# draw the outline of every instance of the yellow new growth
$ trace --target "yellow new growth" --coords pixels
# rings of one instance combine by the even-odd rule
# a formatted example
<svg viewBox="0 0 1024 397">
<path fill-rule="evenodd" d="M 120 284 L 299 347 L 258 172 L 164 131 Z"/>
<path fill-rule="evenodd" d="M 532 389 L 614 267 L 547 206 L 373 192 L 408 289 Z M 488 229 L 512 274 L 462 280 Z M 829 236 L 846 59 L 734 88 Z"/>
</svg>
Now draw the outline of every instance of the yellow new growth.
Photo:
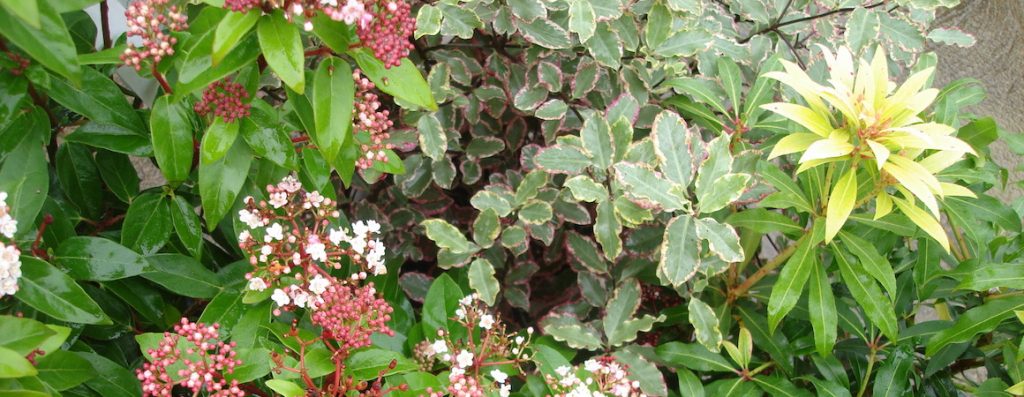
<svg viewBox="0 0 1024 397">
<path fill-rule="evenodd" d="M 855 61 L 849 49 L 841 46 L 835 54 L 822 46 L 823 56 L 829 68 L 829 78 L 825 85 L 812 80 L 798 65 L 782 60 L 785 71 L 765 74 L 793 88 L 808 106 L 789 103 L 772 103 L 761 106 L 798 124 L 803 128 L 779 140 L 768 159 L 788 154 L 801 153 L 799 172 L 825 164 L 846 170 L 830 195 L 826 213 L 826 241 L 830 241 L 846 221 L 857 199 L 857 181 L 870 178 L 875 188 L 863 202 L 875 199 L 875 218 L 881 217 L 890 212 L 894 204 L 920 227 L 937 240 L 948 250 L 948 241 L 938 222 L 939 214 L 938 199 L 944 196 L 973 196 L 970 190 L 958 185 L 939 181 L 934 175 L 975 151 L 969 145 L 954 136 L 956 129 L 950 126 L 923 120 L 920 113 L 936 99 L 939 90 L 925 87 L 935 68 L 930 68 L 914 73 L 901 86 L 889 80 L 887 57 L 881 48 L 876 50 L 872 59 Z M 896 197 L 887 191 L 888 186 L 903 197 Z M 916 207 L 917 200 L 924 204 L 927 212 Z"/>
</svg>

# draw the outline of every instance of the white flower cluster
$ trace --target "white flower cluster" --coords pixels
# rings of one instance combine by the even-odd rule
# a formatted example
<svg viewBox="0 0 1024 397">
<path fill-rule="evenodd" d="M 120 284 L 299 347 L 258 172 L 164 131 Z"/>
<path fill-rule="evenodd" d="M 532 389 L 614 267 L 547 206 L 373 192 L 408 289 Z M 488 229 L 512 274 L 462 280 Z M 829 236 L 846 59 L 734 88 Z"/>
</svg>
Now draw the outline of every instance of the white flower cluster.
<svg viewBox="0 0 1024 397">
<path fill-rule="evenodd" d="M 315 311 L 325 301 L 321 296 L 331 284 L 330 280 L 318 274 L 311 279 L 304 288 L 298 285 L 291 285 L 285 288 L 278 288 L 273 291 L 271 298 L 278 306 L 285 306 L 292 304 L 300 308 L 308 308 Z M 262 291 L 266 289 L 266 283 L 261 279 L 254 277 L 249 281 L 249 289 L 258 291 Z"/>
<path fill-rule="evenodd" d="M 640 391 L 639 382 L 628 379 L 628 371 L 621 365 L 611 359 L 590 359 L 583 363 L 584 372 L 580 374 L 578 368 L 566 366 L 557 367 L 555 371 L 559 378 L 552 385 L 556 390 L 556 396 L 565 397 L 605 397 L 610 395 L 617 397 L 647 397 Z M 553 382 L 549 379 L 549 384 Z"/>
<path fill-rule="evenodd" d="M 18 290 L 18 280 L 21 274 L 20 250 L 12 243 L 6 244 L 0 240 L 0 297 L 7 295 L 14 295 Z M 0 235 L 9 239 L 13 239 L 17 231 L 17 221 L 10 216 L 10 209 L 7 205 L 6 201 L 9 195 L 5 192 L 0 192 Z"/>
<path fill-rule="evenodd" d="M 343 228 L 331 229 L 328 238 L 332 244 L 339 245 L 346 242 L 351 248 L 353 252 L 353 260 L 359 260 L 365 258 L 367 267 L 373 274 L 377 275 L 386 274 L 387 270 L 384 263 L 385 247 L 382 241 L 379 239 L 372 238 L 372 235 L 380 233 L 381 225 L 372 219 L 367 221 L 358 221 L 352 225 L 352 236 Z M 365 278 L 366 274 L 360 274 L 361 278 Z"/>
</svg>

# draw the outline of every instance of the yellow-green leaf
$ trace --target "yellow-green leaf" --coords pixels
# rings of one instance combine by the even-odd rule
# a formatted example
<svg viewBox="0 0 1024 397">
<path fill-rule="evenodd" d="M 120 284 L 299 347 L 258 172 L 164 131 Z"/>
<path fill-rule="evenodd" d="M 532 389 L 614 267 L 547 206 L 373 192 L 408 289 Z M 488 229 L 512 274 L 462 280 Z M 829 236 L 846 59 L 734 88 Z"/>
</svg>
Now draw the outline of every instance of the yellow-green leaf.
<svg viewBox="0 0 1024 397">
<path fill-rule="evenodd" d="M 817 113 L 813 110 L 805 106 L 789 103 L 771 103 L 762 105 L 762 108 L 773 112 L 783 116 L 803 126 L 813 133 L 823 137 L 828 137 L 834 128 L 832 126 L 827 118 Z"/>
<path fill-rule="evenodd" d="M 907 201 L 896 197 L 892 197 L 893 201 L 902 212 L 906 215 L 919 227 L 933 238 L 949 253 L 949 242 L 944 230 L 937 220 L 929 215 L 928 213 Z"/>
<path fill-rule="evenodd" d="M 807 133 L 794 133 L 786 136 L 779 140 L 773 148 L 768 158 L 770 160 L 783 155 L 800 152 L 806 150 L 811 144 L 823 138 L 815 134 Z"/>
<path fill-rule="evenodd" d="M 854 148 L 849 142 L 831 138 L 819 140 L 811 144 L 804 153 L 799 162 L 801 163 L 809 161 L 833 158 L 846 155 L 852 152 Z"/>
<path fill-rule="evenodd" d="M 836 235 L 845 223 L 853 209 L 857 195 L 857 187 L 856 168 L 851 168 L 845 175 L 838 180 L 830 196 L 826 213 L 826 229 L 825 242 L 831 242 L 832 238 Z"/>
</svg>

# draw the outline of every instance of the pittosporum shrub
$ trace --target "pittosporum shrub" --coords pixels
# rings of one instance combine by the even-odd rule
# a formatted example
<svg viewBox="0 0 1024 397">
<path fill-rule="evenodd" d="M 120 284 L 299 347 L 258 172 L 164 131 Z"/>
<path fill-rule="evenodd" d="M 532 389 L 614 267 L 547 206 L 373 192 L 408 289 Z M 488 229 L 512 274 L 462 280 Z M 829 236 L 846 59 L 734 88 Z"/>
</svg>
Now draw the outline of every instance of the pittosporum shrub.
<svg viewBox="0 0 1024 397">
<path fill-rule="evenodd" d="M 974 38 L 951 26 L 932 26 L 937 8 L 956 6 L 957 0 L 821 1 L 797 0 L 435 0 L 128 0 L 118 4 L 94 0 L 0 0 L 0 310 L 0 394 L 23 396 L 272 396 L 426 395 L 479 396 L 866 396 L 1024 395 L 1022 209 L 991 196 L 1007 185 L 1007 171 L 989 159 L 989 146 L 1023 142 L 972 110 L 986 96 L 980 81 L 961 80 L 936 88 L 934 45 L 972 45 Z"/>
</svg>

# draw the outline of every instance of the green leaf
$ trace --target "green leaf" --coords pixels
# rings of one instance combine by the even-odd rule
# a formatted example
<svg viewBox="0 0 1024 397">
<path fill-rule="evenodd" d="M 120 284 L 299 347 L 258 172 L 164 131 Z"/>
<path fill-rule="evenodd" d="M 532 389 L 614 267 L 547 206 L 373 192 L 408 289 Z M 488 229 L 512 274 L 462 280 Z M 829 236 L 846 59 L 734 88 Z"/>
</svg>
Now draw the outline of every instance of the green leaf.
<svg viewBox="0 0 1024 397">
<path fill-rule="evenodd" d="M 294 144 L 290 139 L 289 132 L 280 123 L 275 114 L 268 114 L 269 106 L 262 101 L 255 101 L 254 104 L 262 104 L 259 106 L 255 106 L 250 117 L 241 120 L 240 132 L 244 140 L 256 155 L 268 160 L 279 166 L 292 170 L 298 169 L 299 165 Z"/>
<path fill-rule="evenodd" d="M 557 173 L 578 174 L 585 168 L 592 165 L 590 158 L 579 149 L 573 146 L 558 144 L 543 148 L 534 159 L 537 165 L 550 173 Z"/>
<path fill-rule="evenodd" d="M 140 179 L 135 169 L 130 160 L 126 155 L 103 150 L 96 151 L 95 161 L 103 181 L 114 195 L 123 202 L 130 203 L 133 198 L 138 195 Z"/>
<path fill-rule="evenodd" d="M 608 260 L 613 261 L 619 256 L 622 251 L 622 242 L 620 236 L 622 229 L 622 225 L 615 213 L 615 209 L 614 204 L 610 201 L 606 200 L 599 203 L 596 210 L 596 221 L 594 225 L 594 230 L 595 238 L 601 246 L 604 254 Z"/>
<path fill-rule="evenodd" d="M 981 263 L 964 276 L 957 288 L 958 289 L 967 289 L 977 291 L 985 291 L 996 288 L 1024 289 L 1024 264 L 1014 263 Z"/>
<path fill-rule="evenodd" d="M 690 129 L 682 118 L 670 111 L 663 111 L 655 117 L 652 133 L 655 152 L 659 162 L 659 168 L 669 180 L 683 187 L 688 187 L 694 175 L 693 154 L 693 141 L 694 136 L 700 137 L 695 130 Z"/>
<path fill-rule="evenodd" d="M 599 22 L 593 35 L 583 44 L 587 47 L 588 51 L 600 65 L 611 68 L 618 68 L 623 54 L 623 44 L 618 33 L 612 28 L 608 22 Z"/>
<path fill-rule="evenodd" d="M 13 350 L 20 355 L 24 356 L 37 349 L 39 349 L 49 340 L 57 336 L 57 332 L 48 326 L 38 321 L 32 319 L 7 315 L 0 315 L 0 332 L 0 345 Z"/>
<path fill-rule="evenodd" d="M 887 337 L 892 340 L 896 340 L 898 333 L 897 320 L 892 302 L 883 293 L 875 281 L 867 276 L 864 269 L 859 263 L 849 261 L 845 253 L 836 246 L 832 244 L 832 250 L 840 271 L 843 280 L 851 294 L 861 307 L 866 317 Z"/>
<path fill-rule="evenodd" d="M 599 168 L 604 169 L 611 166 L 613 157 L 613 149 L 611 131 L 607 121 L 601 115 L 596 115 L 584 121 L 580 134 L 583 142 L 584 149 L 589 153 L 594 165 Z"/>
<path fill-rule="evenodd" d="M 84 68 L 80 87 L 70 84 L 62 79 L 50 79 L 50 85 L 47 91 L 55 101 L 95 122 L 117 125 L 136 134 L 144 136 L 146 132 L 145 124 L 125 98 L 125 95 L 109 76 L 103 74 L 92 68 Z"/>
<path fill-rule="evenodd" d="M 840 232 L 839 237 L 845 244 L 848 250 L 856 256 L 866 272 L 882 284 L 883 288 L 888 292 L 890 297 L 897 296 L 896 278 L 892 267 L 886 258 L 879 254 L 871 243 L 850 233 L 844 232 Z"/>
<path fill-rule="evenodd" d="M 812 205 L 804 193 L 793 180 L 792 177 L 784 173 L 775 165 L 766 161 L 759 162 L 757 171 L 759 176 L 763 178 L 781 192 L 794 201 L 793 205 L 798 209 L 805 212 L 813 212 Z"/>
<path fill-rule="evenodd" d="M 856 168 L 851 168 L 845 175 L 839 178 L 834 187 L 830 195 L 826 211 L 825 243 L 829 243 L 840 230 L 846 221 L 853 209 L 857 196 L 857 185 Z"/>
<path fill-rule="evenodd" d="M 150 255 L 157 252 L 168 242 L 172 229 L 172 223 L 169 204 L 162 194 L 152 193 L 145 193 L 137 198 L 129 207 L 124 219 L 121 237 L 121 244 L 144 255 Z"/>
<path fill-rule="evenodd" d="M 362 73 L 374 83 L 376 88 L 400 100 L 404 103 L 409 103 L 430 111 L 437 111 L 438 107 L 428 84 L 415 64 L 407 58 L 403 58 L 400 65 L 389 68 L 385 68 L 382 62 L 374 57 L 368 49 L 360 48 L 348 52 L 356 61 Z"/>
<path fill-rule="evenodd" d="M 480 212 L 473 224 L 473 238 L 476 243 L 483 247 L 488 247 L 492 245 L 494 241 L 498 236 L 501 230 L 501 225 L 500 220 L 496 212 L 492 209 L 488 208 Z"/>
<path fill-rule="evenodd" d="M 238 139 L 237 140 L 241 122 L 226 122 L 218 116 L 208 128 L 203 137 L 201 142 L 200 159 L 202 164 L 212 163 L 223 158 Z"/>
<path fill-rule="evenodd" d="M 482 211 L 487 209 L 491 209 L 495 211 L 499 217 L 504 217 L 510 214 L 512 210 L 512 206 L 508 199 L 496 193 L 485 190 L 480 190 L 470 200 L 471 205 L 475 208 Z"/>
<path fill-rule="evenodd" d="M 691 215 L 682 214 L 672 219 L 666 226 L 664 234 L 657 274 L 670 284 L 677 287 L 685 283 L 696 274 L 700 266 L 700 246 L 696 230 L 695 220 Z"/>
<path fill-rule="evenodd" d="M 941 330 L 930 338 L 926 345 L 926 354 L 931 357 L 948 345 L 970 341 L 975 335 L 992 331 L 1002 322 L 1013 317 L 1015 311 L 1024 310 L 1024 296 L 1012 296 L 1007 298 L 994 299 L 967 311 L 960 315 L 952 326 Z"/>
<path fill-rule="evenodd" d="M 463 39 L 472 39 L 475 29 L 484 27 L 482 21 L 471 8 L 452 5 L 444 3 L 437 4 L 441 13 L 444 17 L 441 23 L 440 30 L 441 35 L 453 35 Z"/>
<path fill-rule="evenodd" d="M 500 289 L 498 281 L 494 276 L 495 271 L 488 259 L 478 258 L 473 261 L 470 266 L 468 271 L 470 287 L 474 289 L 488 306 L 493 306 L 496 302 L 497 295 Z"/>
<path fill-rule="evenodd" d="M 252 159 L 252 153 L 243 140 L 236 140 L 234 144 L 224 157 L 212 163 L 202 164 L 199 170 L 199 190 L 208 230 L 213 230 L 234 205 L 236 199 L 248 175 Z"/>
<path fill-rule="evenodd" d="M 837 338 L 837 331 L 838 317 L 832 288 L 825 270 L 822 266 L 813 266 L 811 270 L 813 273 L 809 278 L 808 305 L 809 316 L 814 333 L 815 346 L 819 355 L 826 358 L 831 354 Z"/>
<path fill-rule="evenodd" d="M 721 176 L 713 183 L 709 183 L 706 189 L 698 189 L 698 204 L 701 212 L 708 213 L 718 211 L 738 199 L 746 190 L 750 184 L 751 178 L 750 174 L 734 173 L 730 173 Z"/>
<path fill-rule="evenodd" d="M 110 240 L 98 237 L 79 236 L 65 240 L 56 251 L 56 259 L 59 264 L 68 269 L 68 273 L 76 279 L 101 281 L 116 280 L 133 276 L 149 271 L 150 267 L 143 257 L 127 248 Z"/>
<path fill-rule="evenodd" d="M 192 205 L 181 196 L 175 196 L 170 206 L 170 211 L 171 219 L 176 235 L 191 255 L 197 258 L 201 257 L 203 240 L 201 222 Z"/>
<path fill-rule="evenodd" d="M 1004 204 L 994 197 L 979 193 L 977 198 L 946 196 L 943 200 L 947 210 L 954 211 L 964 215 L 965 218 L 971 218 L 975 217 L 979 219 L 991 222 L 1008 231 L 1017 232 L 1021 232 L 1021 219 L 1012 208 Z"/>
<path fill-rule="evenodd" d="M 209 302 L 197 321 L 207 324 L 212 324 L 216 323 L 220 324 L 220 334 L 222 338 L 227 339 L 231 336 L 233 330 L 243 317 L 246 312 L 254 309 L 247 305 L 242 303 L 243 295 L 240 291 L 232 289 L 223 289 Z"/>
<path fill-rule="evenodd" d="M 857 7 L 850 15 L 846 23 L 844 35 L 846 41 L 850 48 L 855 54 L 860 52 L 864 46 L 874 41 L 878 36 L 880 29 L 880 24 L 878 16 L 875 12 L 866 8 Z"/>
<path fill-rule="evenodd" d="M 568 32 L 563 28 L 554 22 L 546 18 L 537 18 L 531 22 L 527 22 L 522 20 L 515 20 L 516 25 L 525 39 L 530 42 L 549 49 L 562 49 L 567 48 L 572 44 Z"/>
<path fill-rule="evenodd" d="M 744 258 L 744 253 L 741 245 L 739 236 L 733 228 L 727 224 L 723 224 L 711 218 L 702 218 L 696 220 L 696 232 L 698 237 L 708 241 L 711 252 L 715 254 L 724 261 L 730 263 L 741 262 Z"/>
<path fill-rule="evenodd" d="M 34 139 L 25 139 L 8 154 L 0 170 L 0 191 L 8 193 L 7 205 L 11 208 L 9 215 L 14 219 L 30 225 L 36 218 L 41 208 L 49 190 L 49 174 L 44 152 L 38 140 Z M 20 234 L 26 234 L 31 232 L 32 227 L 23 227 Z M 39 133 L 40 129 L 35 129 L 33 133 Z"/>
<path fill-rule="evenodd" d="M 570 315 L 554 314 L 544 318 L 540 324 L 546 335 L 549 335 L 556 340 L 564 342 L 570 347 L 575 349 L 596 350 L 600 349 L 602 345 L 600 335 L 597 330 L 588 324 L 581 323 L 577 318 Z"/>
<path fill-rule="evenodd" d="M 269 388 L 285 397 L 302 397 L 306 396 L 306 390 L 300 386 L 290 381 L 279 379 L 272 379 L 265 382 Z"/>
<path fill-rule="evenodd" d="M 237 12 L 230 12 L 221 20 L 216 29 L 214 36 L 211 59 L 212 64 L 215 66 L 221 61 L 256 24 L 260 19 L 260 12 L 256 10 L 251 10 L 245 13 Z"/>
<path fill-rule="evenodd" d="M 0 379 L 13 378 L 19 378 L 29 376 L 35 376 L 38 372 L 36 368 L 24 357 L 20 354 L 12 350 L 5 347 L 0 347 Z"/>
<path fill-rule="evenodd" d="M 457 284 L 451 278 L 447 273 L 443 273 L 442 275 L 434 279 L 424 299 L 422 315 L 425 335 L 436 335 L 436 331 L 441 329 L 452 332 L 453 330 L 449 328 L 449 323 L 457 325 L 452 319 L 459 306 L 459 300 L 463 298 L 464 294 Z"/>
<path fill-rule="evenodd" d="M 728 114 L 724 106 L 721 102 L 710 82 L 694 78 L 683 78 L 669 80 L 664 83 L 665 86 L 673 88 L 677 92 L 691 97 L 697 101 L 709 105 L 722 114 Z"/>
<path fill-rule="evenodd" d="M 768 234 L 766 233 L 779 232 L 791 235 L 797 235 L 802 233 L 804 229 L 799 226 L 790 218 L 782 214 L 761 208 L 753 208 L 731 214 L 725 220 L 725 222 L 735 227 L 744 228 L 759 233 Z"/>
<path fill-rule="evenodd" d="M 95 377 L 85 382 L 85 384 L 88 388 L 105 397 L 137 397 L 142 395 L 141 386 L 136 377 L 135 373 L 127 369 L 105 357 L 95 353 L 87 352 L 74 352 L 79 356 L 89 362 L 92 366 Z"/>
<path fill-rule="evenodd" d="M 447 137 L 439 121 L 434 113 L 430 113 L 421 117 L 417 122 L 418 137 L 421 151 L 426 155 L 432 159 L 437 160 L 443 158 L 448 146 Z"/>
<path fill-rule="evenodd" d="M 818 258 L 817 243 L 812 233 L 800 239 L 796 250 L 783 267 L 772 289 L 768 305 L 769 330 L 773 333 L 779 323 L 795 306 L 812 272 L 812 267 L 820 266 Z"/>
<path fill-rule="evenodd" d="M 668 392 L 664 377 L 658 367 L 647 360 L 643 354 L 636 352 L 639 350 L 631 346 L 622 350 L 616 351 L 613 355 L 617 361 L 629 367 L 628 379 L 638 382 L 641 390 L 648 395 L 653 396 L 666 396 Z M 693 397 L 688 394 L 687 397 Z"/>
<path fill-rule="evenodd" d="M 193 132 L 188 109 L 180 102 L 172 102 L 171 96 L 162 96 L 154 102 L 150 118 L 150 126 L 152 133 L 152 143 L 157 163 L 164 176 L 173 186 L 188 179 L 193 160 Z"/>
<path fill-rule="evenodd" d="M 709 351 L 704 347 L 698 344 L 686 344 L 679 342 L 668 342 L 657 347 L 656 352 L 659 357 L 673 367 L 680 368 L 687 368 L 691 370 L 705 372 L 711 371 L 716 372 L 726 372 L 731 373 L 736 371 L 728 361 L 720 355 Z"/>
<path fill-rule="evenodd" d="M 90 219 L 98 219 L 103 209 L 103 192 L 99 172 L 94 160 L 92 150 L 80 144 L 74 143 L 65 143 L 58 149 L 56 161 L 57 176 L 65 195 L 82 213 L 86 217 Z"/>
<path fill-rule="evenodd" d="M 570 255 L 579 261 L 581 265 L 593 271 L 601 273 L 607 273 L 608 267 L 607 263 L 598 255 L 597 247 L 590 238 L 575 232 L 570 232 L 566 234 L 566 247 Z"/>
<path fill-rule="evenodd" d="M 648 201 L 661 207 L 667 211 L 672 211 L 682 209 L 686 207 L 687 202 L 684 196 L 685 192 L 682 188 L 659 176 L 648 166 L 641 164 L 626 163 L 625 162 L 614 165 L 616 179 L 627 187 L 628 195 Z"/>
<path fill-rule="evenodd" d="M 417 12 L 414 38 L 419 39 L 419 37 L 436 35 L 440 32 L 442 20 L 442 14 L 440 10 L 437 6 L 431 4 L 427 4 L 419 8 Z"/>
<path fill-rule="evenodd" d="M 579 175 L 568 179 L 564 182 L 564 186 L 568 188 L 571 192 L 573 197 L 578 201 L 593 202 L 604 202 L 608 197 L 608 193 L 606 188 L 602 185 L 595 182 L 589 176 Z"/>
<path fill-rule="evenodd" d="M 0 4 L 8 11 L 15 14 L 31 27 L 37 29 L 41 28 L 41 25 L 38 6 L 36 1 L 14 0 L 1 0 Z"/>
<path fill-rule="evenodd" d="M 547 18 L 547 10 L 544 5 L 540 0 L 508 0 L 507 4 L 513 15 L 526 22 L 532 22 L 538 18 Z"/>
<path fill-rule="evenodd" d="M 176 294 L 201 299 L 210 299 L 217 295 L 221 290 L 216 273 L 208 269 L 196 260 L 188 256 L 176 254 L 157 254 L 146 258 L 154 271 L 141 275 L 146 279 L 160 285 Z"/>
<path fill-rule="evenodd" d="M 331 57 L 321 62 L 314 77 L 314 87 L 311 100 L 314 113 L 316 133 L 314 137 L 320 152 L 328 163 L 337 170 L 350 169 L 354 164 L 342 164 L 343 159 L 342 148 L 347 140 L 351 139 L 351 125 L 354 94 L 354 83 L 352 79 L 352 72 L 347 62 L 337 58 Z"/>
<path fill-rule="evenodd" d="M 222 79 L 235 72 L 244 66 L 250 65 L 257 59 L 261 52 L 256 34 L 245 36 L 217 65 L 213 65 L 211 55 L 214 36 L 212 27 L 210 31 L 195 39 L 197 43 L 186 55 L 181 64 L 179 71 L 179 79 L 174 89 L 174 97 L 179 100 L 196 91 L 204 88 L 216 81 Z M 215 8 L 207 8 L 207 10 L 218 10 Z"/>
<path fill-rule="evenodd" d="M 955 28 L 937 28 L 930 31 L 927 36 L 928 39 L 934 42 L 950 45 L 955 45 L 959 47 L 965 48 L 973 46 L 975 44 L 976 40 L 974 36 L 959 29 Z"/>
<path fill-rule="evenodd" d="M 14 296 L 19 300 L 37 310 L 61 321 L 88 324 L 108 324 L 112 322 L 93 299 L 72 279 L 63 272 L 48 263 L 33 257 L 22 256 L 22 275 L 19 281 L 19 290 Z"/>
<path fill-rule="evenodd" d="M 151 144 L 149 136 L 140 135 L 134 132 L 112 124 L 108 124 L 92 122 L 88 122 L 64 137 L 66 142 L 75 142 L 134 156 L 149 157 L 154 155 L 154 149 Z"/>
<path fill-rule="evenodd" d="M 34 27 L 20 18 L 5 12 L 0 12 L 0 32 L 3 36 L 45 67 L 69 79 L 76 85 L 81 84 L 82 71 L 78 63 L 76 49 L 68 29 L 60 15 L 49 1 L 38 1 L 39 28 Z"/>
<path fill-rule="evenodd" d="M 91 364 L 85 359 L 71 352 L 64 350 L 58 350 L 46 354 L 39 359 L 37 367 L 39 379 L 45 382 L 56 390 L 61 391 L 69 389 L 85 382 L 95 377 L 96 375 Z"/>
<path fill-rule="evenodd" d="M 553 215 L 553 210 L 550 204 L 541 200 L 531 199 L 524 204 L 519 210 L 518 214 L 520 220 L 529 225 L 541 225 L 550 221 Z"/>
<path fill-rule="evenodd" d="M 698 342 L 710 351 L 717 352 L 722 344 L 722 336 L 719 327 L 719 320 L 717 315 L 711 307 L 696 297 L 691 297 L 688 306 L 688 311 L 689 321 L 694 328 L 695 337 Z"/>
<path fill-rule="evenodd" d="M 673 57 L 683 57 L 692 56 L 703 50 L 708 49 L 714 41 L 712 36 L 708 32 L 701 30 L 681 30 L 671 35 L 660 45 L 654 49 L 654 54 L 659 56 L 668 58 Z"/>
<path fill-rule="evenodd" d="M 371 347 L 353 351 L 345 361 L 345 374 L 353 377 L 357 382 L 377 379 L 381 372 L 385 370 L 388 375 L 394 375 L 417 370 L 418 366 L 415 362 L 405 357 L 400 353 L 383 349 L 376 347 Z M 389 367 L 394 361 L 395 367 Z"/>
<path fill-rule="evenodd" d="M 700 379 L 690 370 L 683 368 L 678 368 L 677 372 L 679 384 L 678 389 L 681 395 L 691 397 L 705 397 L 705 392 Z"/>
<path fill-rule="evenodd" d="M 513 200 L 517 206 L 520 205 L 537 196 L 539 189 L 547 185 L 548 181 L 548 175 L 542 170 L 533 170 L 526 175 L 516 188 L 515 196 Z"/>
<path fill-rule="evenodd" d="M 505 148 L 504 140 L 494 137 L 477 137 L 470 141 L 466 147 L 465 152 L 471 159 L 487 158 L 499 153 Z"/>
<path fill-rule="evenodd" d="M 717 64 L 718 77 L 726 91 L 728 97 L 731 103 L 733 110 L 733 115 L 739 119 L 740 109 L 741 93 L 743 77 L 738 65 L 731 59 L 727 57 L 719 57 Z"/>
<path fill-rule="evenodd" d="M 644 29 L 646 43 L 648 48 L 657 48 L 664 43 L 667 38 L 673 33 L 673 18 L 672 11 L 662 2 L 655 2 L 651 7 L 647 15 L 647 20 Z"/>
<path fill-rule="evenodd" d="M 902 349 L 895 349 L 886 359 L 879 368 L 878 372 L 874 380 L 872 396 L 885 397 L 896 397 L 906 395 L 909 379 L 909 374 L 915 361 L 914 357 Z"/>
<path fill-rule="evenodd" d="M 580 42 L 586 42 L 593 36 L 596 28 L 596 14 L 590 1 L 582 0 L 575 0 L 570 2 L 569 9 L 569 19 L 568 28 L 570 32 L 577 33 Z"/>
<path fill-rule="evenodd" d="M 469 253 L 477 251 L 479 248 L 467 239 L 458 229 L 442 219 L 428 219 L 420 223 L 425 229 L 427 237 L 433 241 L 441 248 L 446 248 L 450 250 L 454 253 Z"/>
</svg>

